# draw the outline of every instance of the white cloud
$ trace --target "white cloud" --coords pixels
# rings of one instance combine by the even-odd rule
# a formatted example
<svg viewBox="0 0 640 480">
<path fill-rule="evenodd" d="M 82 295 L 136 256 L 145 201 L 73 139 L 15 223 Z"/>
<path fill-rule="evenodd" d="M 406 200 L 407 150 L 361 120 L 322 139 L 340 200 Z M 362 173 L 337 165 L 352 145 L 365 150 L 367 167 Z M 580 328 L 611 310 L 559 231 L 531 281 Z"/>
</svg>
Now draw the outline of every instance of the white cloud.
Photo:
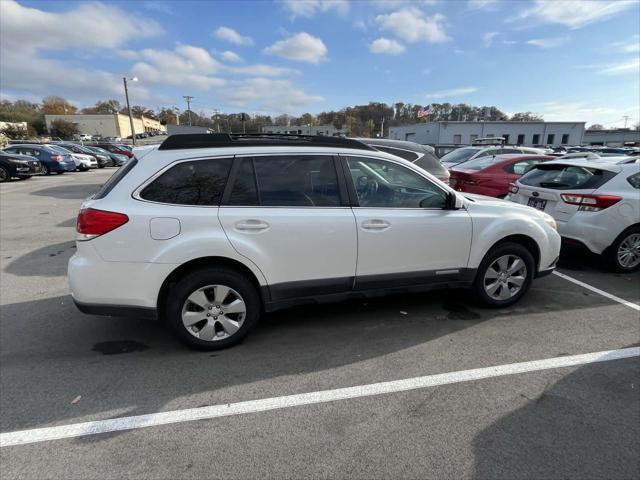
<svg viewBox="0 0 640 480">
<path fill-rule="evenodd" d="M 144 49 L 140 53 L 144 60 L 135 64 L 132 69 L 132 73 L 137 76 L 144 82 L 168 85 L 189 87 L 199 90 L 206 90 L 224 85 L 226 81 L 213 75 L 221 70 L 221 64 L 216 60 L 204 49 L 188 45 L 178 45 L 173 51 L 165 50 Z"/>
<path fill-rule="evenodd" d="M 620 75 L 632 73 L 635 73 L 636 75 L 640 74 L 640 59 L 636 58 L 633 59 L 614 64 L 610 64 L 606 66 L 597 73 L 608 75 Z"/>
<path fill-rule="evenodd" d="M 131 39 L 151 37 L 162 33 L 162 28 L 154 21 L 137 18 L 115 6 L 96 2 L 92 3 L 80 4 L 74 9 L 61 12 L 48 12 L 23 6 L 12 0 L 1 0 L 0 5 L 0 36 L 2 49 L 16 49 L 26 52 L 32 52 L 39 48 L 58 49 L 73 47 L 109 49 L 127 44 Z"/>
<path fill-rule="evenodd" d="M 78 67 L 70 62 L 43 57 L 43 52 L 52 49 L 99 50 L 113 53 L 123 58 L 132 59 L 137 53 L 131 49 L 116 50 L 132 40 L 154 36 L 162 32 L 161 27 L 153 21 L 139 20 L 117 7 L 96 2 L 78 5 L 74 8 L 59 12 L 46 12 L 33 8 L 24 7 L 12 0 L 1 0 L 0 8 L 0 84 L 4 90 L 9 90 L 21 95 L 43 97 L 50 94 L 62 95 L 75 102 L 95 101 L 96 97 L 122 98 L 122 76 L 99 69 Z M 153 97 L 143 85 L 132 85 L 132 93 L 138 101 Z"/>
<path fill-rule="evenodd" d="M 252 37 L 241 35 L 233 29 L 225 26 L 221 26 L 211 34 L 220 39 L 237 45 L 244 46 L 249 46 L 254 44 Z"/>
<path fill-rule="evenodd" d="M 305 32 L 300 32 L 286 39 L 278 41 L 272 45 L 264 49 L 265 53 L 282 57 L 293 60 L 317 64 L 326 59 L 327 49 L 325 45 L 321 39 L 313 36 Z"/>
<path fill-rule="evenodd" d="M 468 0 L 468 7 L 472 9 L 482 9 L 495 6 L 497 4 L 497 0 Z"/>
<path fill-rule="evenodd" d="M 229 72 L 250 76 L 261 77 L 273 77 L 297 75 L 301 73 L 298 70 L 287 68 L 263 64 L 254 64 L 256 65 L 251 65 L 239 67 L 226 67 Z"/>
<path fill-rule="evenodd" d="M 627 53 L 639 53 L 640 51 L 640 43 L 634 43 L 626 45 L 623 47 L 623 51 Z"/>
<path fill-rule="evenodd" d="M 402 53 L 405 51 L 405 47 L 397 41 L 382 37 L 375 40 L 369 44 L 369 49 L 372 53 L 377 54 L 384 54 L 397 55 Z"/>
<path fill-rule="evenodd" d="M 536 0 L 534 6 L 523 11 L 519 15 L 509 20 L 520 20 L 530 18 L 534 18 L 546 23 L 556 23 L 575 29 L 610 18 L 628 8 L 637 5 L 635 1 L 603 0 L 557 0 L 553 1 L 543 0 Z"/>
<path fill-rule="evenodd" d="M 499 32 L 488 32 L 484 34 L 482 38 L 484 46 L 488 48 L 492 45 L 494 38 L 499 35 Z"/>
<path fill-rule="evenodd" d="M 228 51 L 225 51 L 220 54 L 220 58 L 225 61 L 233 63 L 242 63 L 244 60 L 239 55 L 232 51 L 226 50 Z"/>
<path fill-rule="evenodd" d="M 319 12 L 323 12 L 334 11 L 343 16 L 349 12 L 349 2 L 346 0 L 281 0 L 280 2 L 284 10 L 291 14 L 292 18 L 300 17 L 311 18 L 315 16 Z"/>
<path fill-rule="evenodd" d="M 431 99 L 439 99 L 448 98 L 467 95 L 476 92 L 478 89 L 475 87 L 463 87 L 461 88 L 457 88 L 439 91 L 433 92 L 426 95 L 426 98 Z"/>
<path fill-rule="evenodd" d="M 555 48 L 560 46 L 564 44 L 570 39 L 567 35 L 562 37 L 552 37 L 533 39 L 526 41 L 526 44 L 539 47 L 545 49 Z"/>
<path fill-rule="evenodd" d="M 263 78 L 252 78 L 233 84 L 231 88 L 220 91 L 218 96 L 227 106 L 238 108 L 245 108 L 250 106 L 255 109 L 277 112 L 289 112 L 297 110 L 301 107 L 323 101 L 322 96 L 310 95 L 297 88 L 288 80 L 278 80 Z"/>
<path fill-rule="evenodd" d="M 556 101 L 552 102 L 547 102 L 537 106 L 536 108 L 541 108 L 541 113 L 546 121 L 585 121 L 588 125 L 596 123 L 605 124 L 609 127 L 614 127 L 615 125 L 622 126 L 623 122 L 621 119 L 623 115 L 629 115 L 633 119 L 638 117 L 638 113 L 637 109 L 630 109 L 618 108 L 614 106 L 606 106 L 606 107 L 578 102 L 569 102 Z"/>
<path fill-rule="evenodd" d="M 428 43 L 441 43 L 450 39 L 445 33 L 444 24 L 445 17 L 440 14 L 435 14 L 431 16 L 427 16 L 420 10 L 416 8 L 410 7 L 388 14 L 384 14 L 376 16 L 376 21 L 382 30 L 390 32 L 409 43 L 415 43 L 420 41 L 424 41 Z"/>
</svg>

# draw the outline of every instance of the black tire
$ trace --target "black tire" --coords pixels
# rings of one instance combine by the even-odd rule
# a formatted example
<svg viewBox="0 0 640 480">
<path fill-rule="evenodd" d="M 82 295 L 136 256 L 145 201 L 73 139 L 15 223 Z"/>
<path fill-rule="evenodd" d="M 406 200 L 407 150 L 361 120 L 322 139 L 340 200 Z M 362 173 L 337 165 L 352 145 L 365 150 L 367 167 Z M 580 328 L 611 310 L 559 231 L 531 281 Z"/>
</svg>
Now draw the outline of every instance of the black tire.
<svg viewBox="0 0 640 480">
<path fill-rule="evenodd" d="M 102 169 L 100 168 L 105 168 L 105 165 L 104 164 L 100 164 L 99 163 L 98 168 Z"/>
<path fill-rule="evenodd" d="M 61 175 L 65 173 L 65 171 L 60 171 L 55 173 L 57 173 L 57 175 Z"/>
<path fill-rule="evenodd" d="M 50 167 L 45 164 L 42 164 L 42 174 L 45 175 L 50 175 L 51 173 Z"/>
<path fill-rule="evenodd" d="M 631 235 L 635 235 L 640 234 L 640 225 L 633 225 L 625 230 L 617 237 L 609 248 L 607 248 L 603 255 L 608 266 L 612 270 L 616 272 L 627 273 L 636 271 L 640 268 L 640 264 L 630 267 L 623 266 L 619 261 L 617 253 L 623 241 Z"/>
<path fill-rule="evenodd" d="M 22 175 L 24 176 L 19 176 L 18 179 L 21 180 L 26 180 L 32 178 L 32 176 L 30 175 Z"/>
<path fill-rule="evenodd" d="M 253 284 L 242 274 L 234 270 L 226 268 L 212 268 L 198 269 L 188 274 L 181 279 L 170 289 L 165 303 L 164 316 L 166 321 L 176 334 L 180 340 L 192 348 L 202 350 L 218 350 L 232 346 L 240 342 L 255 326 L 259 319 L 261 311 L 261 303 L 259 295 Z M 240 328 L 233 334 L 226 338 L 213 341 L 208 341 L 198 338 L 188 331 L 182 321 L 182 309 L 188 297 L 197 290 L 208 285 L 224 285 L 238 292 L 245 304 L 246 314 Z"/>
<path fill-rule="evenodd" d="M 9 171 L 6 167 L 0 166 L 0 183 L 8 182 L 11 180 L 11 176 Z"/>
<path fill-rule="evenodd" d="M 486 254 L 477 271 L 475 279 L 472 287 L 474 295 L 477 301 L 483 305 L 494 308 L 500 308 L 509 306 L 515 303 L 527 292 L 531 285 L 535 272 L 535 261 L 531 252 L 521 244 L 509 242 L 504 242 L 496 245 Z M 498 300 L 490 296 L 485 289 L 485 275 L 490 267 L 496 260 L 505 255 L 513 255 L 519 257 L 524 263 L 526 267 L 526 274 L 525 279 L 520 289 L 516 294 L 509 298 L 504 300 Z"/>
</svg>

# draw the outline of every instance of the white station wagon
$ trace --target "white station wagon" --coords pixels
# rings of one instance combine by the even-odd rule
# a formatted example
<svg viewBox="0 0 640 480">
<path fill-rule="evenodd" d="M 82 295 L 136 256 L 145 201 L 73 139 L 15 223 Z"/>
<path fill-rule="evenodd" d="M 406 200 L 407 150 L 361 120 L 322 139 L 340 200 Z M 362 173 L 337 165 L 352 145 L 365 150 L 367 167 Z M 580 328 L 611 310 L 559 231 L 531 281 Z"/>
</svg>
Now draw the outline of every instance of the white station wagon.
<svg viewBox="0 0 640 480">
<path fill-rule="evenodd" d="M 491 307 L 510 306 L 525 294 L 533 279 L 553 271 L 559 254 L 560 240 L 553 217 L 532 208 L 491 198 L 459 194 L 414 164 L 351 139 L 303 136 L 202 134 L 169 136 L 158 148 L 146 148 L 113 175 L 94 196 L 83 202 L 77 221 L 77 253 L 69 260 L 69 280 L 75 303 L 82 312 L 107 315 L 148 314 L 165 319 L 183 341 L 196 348 L 215 349 L 238 343 L 256 324 L 262 312 L 308 303 L 336 301 L 383 294 L 451 287 L 470 287 L 479 301 Z"/>
</svg>

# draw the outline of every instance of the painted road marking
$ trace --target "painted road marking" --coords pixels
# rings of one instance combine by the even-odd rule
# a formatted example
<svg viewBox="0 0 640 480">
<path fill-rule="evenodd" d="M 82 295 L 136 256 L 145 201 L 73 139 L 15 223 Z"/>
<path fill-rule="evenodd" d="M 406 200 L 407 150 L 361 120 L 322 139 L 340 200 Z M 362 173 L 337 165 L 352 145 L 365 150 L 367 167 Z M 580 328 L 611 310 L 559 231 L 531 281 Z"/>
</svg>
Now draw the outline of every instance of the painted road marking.
<svg viewBox="0 0 640 480">
<path fill-rule="evenodd" d="M 581 281 L 557 271 L 552 272 L 561 278 L 571 282 L 605 297 L 615 301 L 619 303 L 635 310 L 640 311 L 640 305 L 630 302 L 614 295 L 599 289 Z"/>
<path fill-rule="evenodd" d="M 436 386 L 551 369 L 595 363 L 640 356 L 640 347 L 630 348 L 551 358 L 547 359 L 432 375 L 372 384 L 241 402 L 111 419 L 4 433 L 0 433 L 0 447 L 19 445 L 111 432 L 215 418 L 274 410 L 384 394 L 408 391 Z"/>
</svg>

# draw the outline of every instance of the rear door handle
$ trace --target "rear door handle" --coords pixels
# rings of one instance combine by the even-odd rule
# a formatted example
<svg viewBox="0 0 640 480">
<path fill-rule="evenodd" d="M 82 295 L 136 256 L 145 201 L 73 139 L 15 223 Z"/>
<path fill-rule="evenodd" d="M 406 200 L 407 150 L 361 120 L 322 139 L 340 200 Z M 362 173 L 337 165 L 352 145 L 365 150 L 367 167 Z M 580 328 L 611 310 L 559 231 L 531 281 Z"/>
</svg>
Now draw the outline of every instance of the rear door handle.
<svg viewBox="0 0 640 480">
<path fill-rule="evenodd" d="M 236 230 L 250 232 L 257 232 L 265 230 L 269 228 L 269 224 L 260 220 L 248 219 L 250 220 L 246 220 L 238 222 L 235 225 Z"/>
<path fill-rule="evenodd" d="M 377 219 L 373 219 L 365 221 L 361 224 L 362 228 L 368 230 L 384 230 L 390 227 L 390 223 L 386 221 Z"/>
</svg>

